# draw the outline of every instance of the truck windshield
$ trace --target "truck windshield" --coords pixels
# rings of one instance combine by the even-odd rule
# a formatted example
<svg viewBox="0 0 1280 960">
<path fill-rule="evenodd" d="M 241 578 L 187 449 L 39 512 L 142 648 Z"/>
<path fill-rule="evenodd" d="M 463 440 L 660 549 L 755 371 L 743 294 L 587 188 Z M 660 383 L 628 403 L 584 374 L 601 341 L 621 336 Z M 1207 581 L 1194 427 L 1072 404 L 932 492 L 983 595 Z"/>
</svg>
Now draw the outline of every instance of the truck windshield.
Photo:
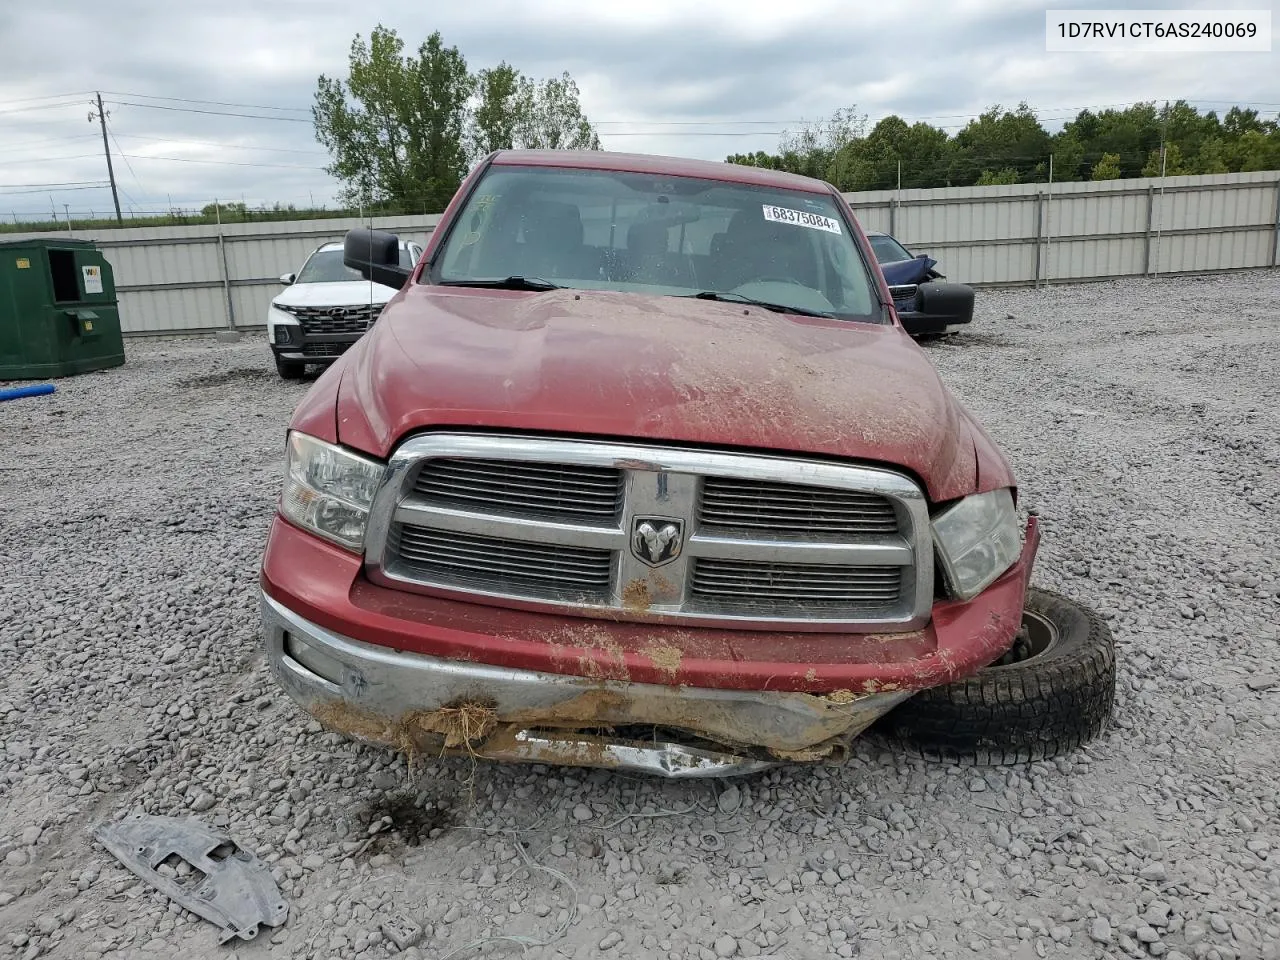
<svg viewBox="0 0 1280 960">
<path fill-rule="evenodd" d="M 457 285 L 499 283 L 508 278 L 535 278 L 555 286 L 677 296 L 720 294 L 854 320 L 883 322 L 871 278 L 832 196 L 697 178 L 605 171 L 495 165 L 484 175 L 460 213 L 441 249 L 433 281 Z"/>
<path fill-rule="evenodd" d="M 887 235 L 874 235 L 867 238 L 879 263 L 884 264 L 912 260 L 914 256 L 893 238 Z"/>
</svg>

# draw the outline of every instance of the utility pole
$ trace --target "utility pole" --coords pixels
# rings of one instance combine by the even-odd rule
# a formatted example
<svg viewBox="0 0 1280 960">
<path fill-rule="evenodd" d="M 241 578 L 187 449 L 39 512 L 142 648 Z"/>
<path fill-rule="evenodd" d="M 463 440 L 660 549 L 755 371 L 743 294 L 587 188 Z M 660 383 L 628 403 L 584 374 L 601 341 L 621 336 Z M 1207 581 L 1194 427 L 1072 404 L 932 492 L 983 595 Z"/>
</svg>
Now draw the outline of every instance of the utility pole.
<svg viewBox="0 0 1280 960">
<path fill-rule="evenodd" d="M 97 109 L 96 114 L 92 112 L 88 115 L 91 123 L 96 118 L 100 124 L 104 148 L 116 218 L 119 226 L 124 227 L 123 219 L 119 202 L 105 120 L 107 113 L 104 109 L 101 95 L 99 91 L 96 95 L 96 103 Z"/>
</svg>

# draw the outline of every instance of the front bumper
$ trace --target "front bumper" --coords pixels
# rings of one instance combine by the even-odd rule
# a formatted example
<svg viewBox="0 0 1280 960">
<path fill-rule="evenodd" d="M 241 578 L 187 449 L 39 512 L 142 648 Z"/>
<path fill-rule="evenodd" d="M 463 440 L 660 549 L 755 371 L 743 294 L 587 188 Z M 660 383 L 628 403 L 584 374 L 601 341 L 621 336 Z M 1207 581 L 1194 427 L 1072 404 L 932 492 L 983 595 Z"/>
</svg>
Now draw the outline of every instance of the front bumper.
<svg viewBox="0 0 1280 960">
<path fill-rule="evenodd" d="M 936 335 L 956 332 L 962 329 L 970 322 L 972 318 L 961 318 L 951 315 L 933 315 L 912 311 L 899 311 L 898 315 L 907 333 L 913 336 L 926 335 Z"/>
<path fill-rule="evenodd" d="M 329 363 L 338 358 L 362 337 L 364 333 L 308 334 L 298 323 L 277 323 L 270 326 L 270 347 L 277 360 L 310 363 Z"/>
<path fill-rule="evenodd" d="M 826 756 L 843 739 L 851 738 L 908 695 L 905 691 L 856 695 L 846 692 L 825 696 L 791 692 L 725 690 L 628 683 L 460 661 L 397 651 L 338 635 L 300 616 L 263 593 L 261 609 L 267 657 L 276 677 L 291 697 L 328 726 L 364 740 L 425 753 L 465 750 L 483 758 L 636 769 L 675 777 L 753 772 L 781 759 L 804 759 L 805 752 Z M 654 728 L 647 740 L 604 732 L 637 727 Z M 450 743 L 450 718 L 474 724 Z M 475 713 L 469 722 L 457 713 L 469 707 Z M 477 735 L 462 745 L 463 733 Z"/>
<path fill-rule="evenodd" d="M 326 725 L 358 738 L 417 752 L 464 752 L 486 758 L 634 769 L 671 776 L 703 776 L 747 772 L 776 761 L 835 758 L 873 721 L 917 690 L 970 674 L 1001 656 L 1013 643 L 1039 537 L 1033 516 L 1019 561 L 971 603 L 937 602 L 929 626 L 908 633 L 875 635 L 803 634 L 658 627 L 498 608 L 380 588 L 362 578 L 360 558 L 275 519 L 262 567 L 262 617 L 268 661 L 285 690 Z"/>
</svg>

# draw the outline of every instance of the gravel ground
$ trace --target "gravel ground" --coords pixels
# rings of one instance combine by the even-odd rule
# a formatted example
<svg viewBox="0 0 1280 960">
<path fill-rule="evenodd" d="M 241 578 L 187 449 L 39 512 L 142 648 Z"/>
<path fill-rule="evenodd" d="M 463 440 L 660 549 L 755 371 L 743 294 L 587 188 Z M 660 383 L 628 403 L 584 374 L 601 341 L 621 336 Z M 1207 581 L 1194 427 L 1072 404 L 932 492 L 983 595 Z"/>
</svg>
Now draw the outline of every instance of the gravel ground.
<svg viewBox="0 0 1280 960">
<path fill-rule="evenodd" d="M 1046 528 L 1035 580 L 1095 606 L 1111 621 L 1122 655 L 1114 726 L 1091 747 L 1053 762 L 1008 769 L 945 768 L 896 757 L 869 735 L 847 768 L 784 767 L 743 781 L 680 783 L 534 767 L 428 763 L 411 777 L 400 758 L 326 735 L 274 689 L 256 649 L 256 567 L 280 478 L 284 423 L 306 387 L 277 380 L 264 342 L 133 341 L 126 368 L 65 380 L 55 396 L 0 405 L 0 612 L 0 957 L 386 957 L 395 952 L 381 926 L 402 912 L 424 929 L 409 957 L 751 957 L 1058 957 L 1275 958 L 1280 956 L 1280 665 L 1280 533 L 1273 510 L 1280 497 L 1280 272 L 981 293 L 973 330 L 927 349 L 945 377 L 1008 453 Z M 249 943 L 216 947 L 213 928 L 138 883 L 88 837 L 92 825 L 134 810 L 209 818 L 271 863 L 293 907 L 288 924 Z"/>
</svg>

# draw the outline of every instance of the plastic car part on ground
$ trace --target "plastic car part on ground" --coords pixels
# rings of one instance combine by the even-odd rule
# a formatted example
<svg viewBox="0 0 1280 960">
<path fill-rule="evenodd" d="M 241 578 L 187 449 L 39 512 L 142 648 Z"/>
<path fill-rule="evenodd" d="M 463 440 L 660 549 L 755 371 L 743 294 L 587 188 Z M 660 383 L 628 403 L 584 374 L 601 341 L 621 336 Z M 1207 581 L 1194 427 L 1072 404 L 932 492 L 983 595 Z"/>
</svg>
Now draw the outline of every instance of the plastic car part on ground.
<svg viewBox="0 0 1280 960">
<path fill-rule="evenodd" d="M 183 907 L 220 926 L 219 944 L 224 944 L 237 937 L 246 941 L 256 938 L 261 925 L 276 927 L 285 922 L 289 908 L 268 868 L 256 856 L 240 847 L 225 833 L 212 828 L 194 818 L 183 819 L 135 814 L 120 822 L 96 827 L 94 836 L 105 848 L 133 873 Z M 172 868 L 162 874 L 160 867 Z"/>
<path fill-rule="evenodd" d="M 56 389 L 53 384 L 40 384 L 0 390 L 0 401 L 19 399 L 23 398 L 48 395 L 54 393 Z"/>
</svg>

